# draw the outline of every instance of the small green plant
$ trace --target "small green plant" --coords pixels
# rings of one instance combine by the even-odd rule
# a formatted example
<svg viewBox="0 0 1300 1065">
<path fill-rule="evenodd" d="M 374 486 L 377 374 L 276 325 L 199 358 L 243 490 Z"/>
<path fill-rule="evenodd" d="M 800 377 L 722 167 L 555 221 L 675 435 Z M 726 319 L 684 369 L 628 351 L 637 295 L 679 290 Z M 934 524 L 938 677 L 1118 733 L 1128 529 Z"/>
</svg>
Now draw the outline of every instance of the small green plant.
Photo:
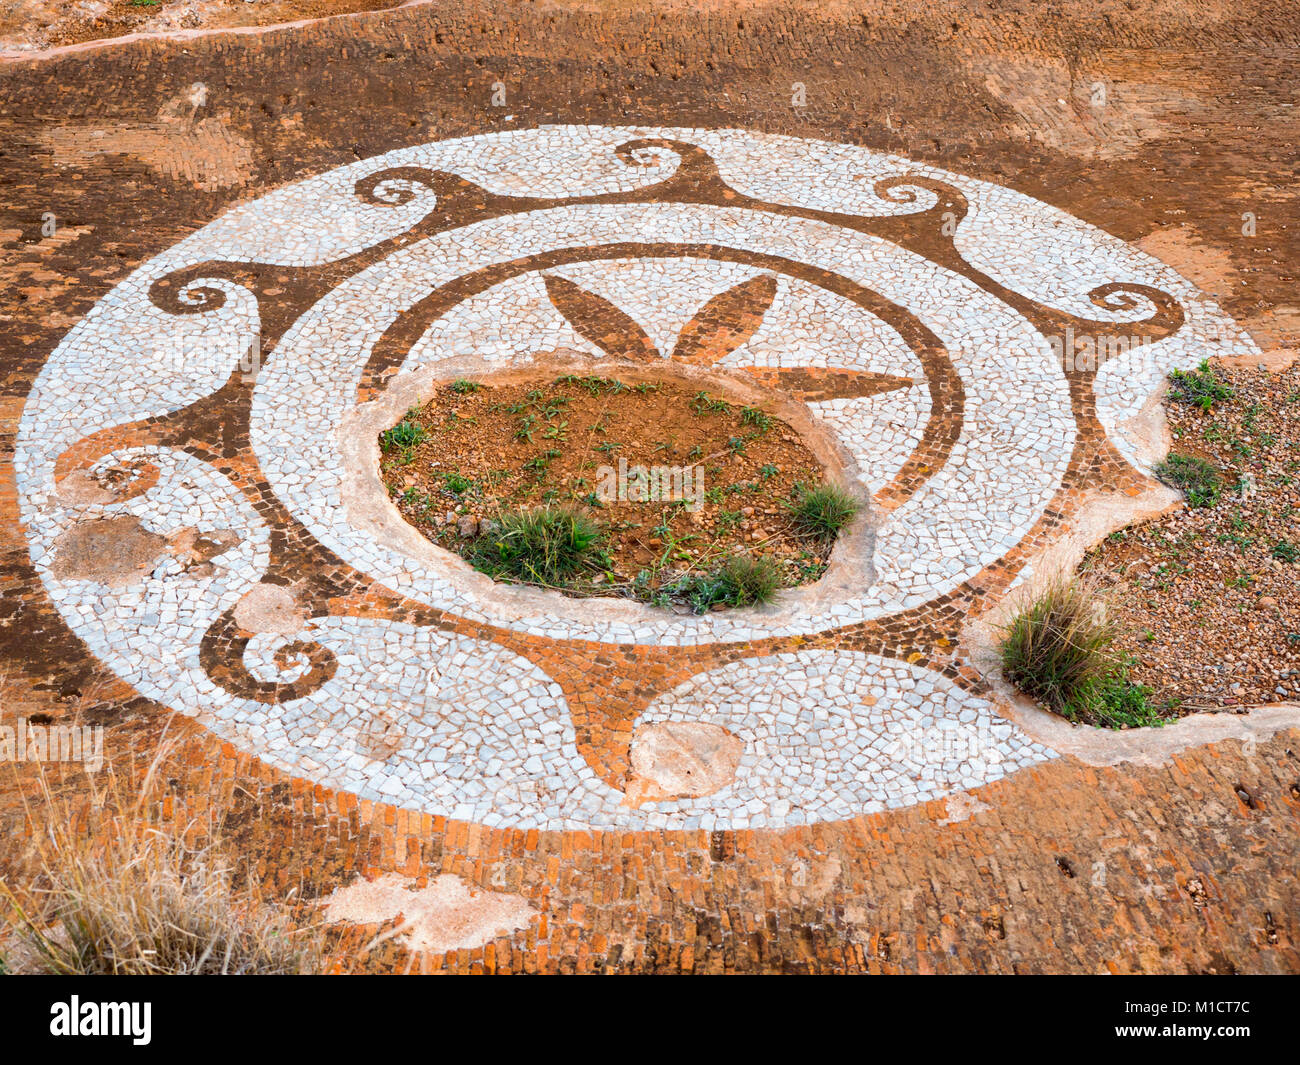
<svg viewBox="0 0 1300 1065">
<path fill-rule="evenodd" d="M 733 555 L 723 561 L 715 570 L 708 574 L 692 574 L 665 590 L 684 598 L 697 614 L 703 614 L 715 606 L 741 607 L 765 604 L 772 601 L 781 586 L 780 573 L 770 559 L 738 555 Z"/>
<path fill-rule="evenodd" d="M 800 487 L 797 496 L 788 506 L 796 531 L 801 535 L 826 541 L 832 540 L 858 512 L 860 504 L 844 491 L 831 484 L 824 484 L 815 488 Z"/>
<path fill-rule="evenodd" d="M 574 386 L 586 390 L 589 394 L 594 396 L 598 394 L 603 386 L 607 384 L 607 379 L 593 376 L 563 375 L 555 379 L 555 384 Z"/>
<path fill-rule="evenodd" d="M 533 430 L 536 420 L 536 415 L 530 413 L 522 416 L 519 420 L 518 427 L 513 435 L 514 440 L 525 441 L 529 443 L 533 443 Z"/>
<path fill-rule="evenodd" d="M 769 431 L 773 423 L 771 416 L 761 409 L 748 406 L 742 407 L 741 416 L 742 424 L 754 426 L 762 432 Z"/>
<path fill-rule="evenodd" d="M 698 414 L 720 414 L 729 412 L 732 405 L 724 400 L 713 398 L 705 391 L 700 391 L 695 396 L 692 402 L 692 409 Z"/>
<path fill-rule="evenodd" d="M 390 450 L 395 449 L 405 451 L 413 449 L 423 442 L 427 435 L 427 430 L 418 422 L 408 418 L 381 434 L 381 444 L 384 450 Z"/>
<path fill-rule="evenodd" d="M 557 458 L 561 457 L 563 452 L 557 449 L 548 449 L 548 450 L 526 461 L 523 465 L 523 469 L 535 471 L 540 475 L 549 469 L 551 463 Z"/>
<path fill-rule="evenodd" d="M 737 510 L 724 509 L 717 512 L 715 519 L 719 532 L 726 533 L 738 526 L 743 519 L 742 513 Z"/>
<path fill-rule="evenodd" d="M 600 546 L 605 534 L 598 524 L 577 509 L 561 506 L 549 506 L 544 508 L 504 512 L 496 517 L 492 531 L 476 539 L 470 553 L 471 565 L 495 579 L 511 580 L 550 586 L 561 586 L 584 570 L 598 565 L 602 557 Z"/>
<path fill-rule="evenodd" d="M 1118 667 L 1115 674 L 1092 686 L 1085 696 L 1086 711 L 1094 724 L 1111 729 L 1150 727 L 1161 727 L 1167 722 L 1151 702 L 1152 688 L 1134 683 L 1127 677 L 1127 665 Z"/>
<path fill-rule="evenodd" d="M 1179 402 L 1198 406 L 1203 411 L 1210 411 L 1216 402 L 1225 401 L 1233 396 L 1233 390 L 1219 381 L 1206 359 L 1193 371 L 1174 370 L 1169 375 L 1171 386 L 1170 395 Z"/>
<path fill-rule="evenodd" d="M 450 386 L 451 391 L 460 395 L 471 394 L 479 391 L 484 387 L 481 383 L 472 381 L 465 379 L 456 379 Z"/>
<path fill-rule="evenodd" d="M 468 491 L 474 486 L 474 482 L 456 471 L 443 473 L 444 484 L 447 490 L 456 495 L 461 495 Z"/>
<path fill-rule="evenodd" d="M 659 607 L 668 607 L 671 603 L 671 599 L 667 592 L 660 588 L 653 587 L 651 570 L 643 569 L 638 572 L 631 585 L 632 596 L 637 599 Z"/>
<path fill-rule="evenodd" d="M 1189 506 L 1195 508 L 1213 506 L 1219 499 L 1222 488 L 1222 478 L 1218 470 L 1206 461 L 1193 456 L 1172 453 L 1154 467 L 1155 474 L 1162 482 L 1183 492 Z"/>
<path fill-rule="evenodd" d="M 1295 544 L 1285 541 L 1280 541 L 1272 547 L 1271 556 L 1275 559 L 1289 563 L 1295 563 L 1300 560 L 1300 548 Z"/>
</svg>

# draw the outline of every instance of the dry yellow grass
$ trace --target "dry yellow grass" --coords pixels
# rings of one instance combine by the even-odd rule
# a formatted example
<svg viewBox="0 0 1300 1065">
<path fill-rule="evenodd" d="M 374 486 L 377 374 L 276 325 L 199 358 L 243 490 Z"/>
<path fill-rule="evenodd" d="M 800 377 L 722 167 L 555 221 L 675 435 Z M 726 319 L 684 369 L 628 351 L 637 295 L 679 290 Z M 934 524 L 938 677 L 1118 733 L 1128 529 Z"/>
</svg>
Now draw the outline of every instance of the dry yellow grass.
<svg viewBox="0 0 1300 1065">
<path fill-rule="evenodd" d="M 162 825 L 154 773 L 164 754 L 160 750 L 135 796 L 122 801 L 125 788 L 113 777 L 93 798 L 89 822 L 56 800 L 42 778 L 44 808 L 35 842 L 38 872 L 35 882 L 20 888 L 0 878 L 0 898 L 8 903 L 10 932 L 0 951 L 5 971 L 22 973 L 104 975 L 172 974 L 177 975 L 314 973 L 322 970 L 322 944 L 318 929 L 295 930 L 286 912 L 261 900 L 251 883 L 236 888 L 234 870 L 219 849 L 219 826 L 190 824 L 181 831 Z M 189 844 L 185 837 L 205 842 Z"/>
</svg>

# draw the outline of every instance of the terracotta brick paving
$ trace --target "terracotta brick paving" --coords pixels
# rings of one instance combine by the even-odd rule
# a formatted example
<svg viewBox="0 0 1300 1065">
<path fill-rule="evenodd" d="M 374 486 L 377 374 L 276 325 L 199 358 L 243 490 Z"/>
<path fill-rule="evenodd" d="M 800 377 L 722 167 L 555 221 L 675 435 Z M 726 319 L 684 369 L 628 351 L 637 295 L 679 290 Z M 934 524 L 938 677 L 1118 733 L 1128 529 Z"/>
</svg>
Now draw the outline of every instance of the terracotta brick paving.
<svg viewBox="0 0 1300 1065">
<path fill-rule="evenodd" d="M 1261 3 L 1137 21 L 1054 23 L 953 19 L 825 12 L 816 20 L 781 6 L 683 16 L 584 13 L 426 7 L 249 36 L 139 42 L 7 68 L 0 94 L 5 282 L 0 298 L 6 449 L 36 374 L 61 336 L 124 274 L 231 206 L 291 180 L 408 144 L 547 122 L 732 126 L 865 144 L 1022 190 L 1171 260 L 1269 348 L 1296 346 L 1292 275 L 1300 250 L 1296 198 L 1282 176 L 1295 170 L 1298 119 L 1283 107 L 1297 36 L 1283 5 Z M 168 773 L 173 817 L 211 805 L 224 810 L 233 845 L 269 888 L 314 899 L 365 873 L 455 874 L 486 889 L 521 894 L 542 913 L 527 929 L 475 950 L 417 960 L 418 968 L 460 971 L 1244 971 L 1295 971 L 1300 768 L 1294 728 L 1244 753 L 1236 742 L 1191 748 L 1159 765 L 1094 768 L 1064 757 L 966 793 L 870 817 L 782 830 L 699 832 L 552 832 L 497 830 L 402 810 L 287 777 L 186 722 L 172 723 L 187 742 Z M 169 715 L 110 676 L 63 624 L 29 561 L 7 462 L 3 463 L 4 600 L 0 617 L 7 711 L 106 724 L 115 766 L 148 757 Z M 458 621 L 545 666 L 568 693 L 582 756 L 611 785 L 623 777 L 631 721 L 649 700 L 719 656 L 717 652 L 593 646 L 553 658 L 535 638 Z M 972 598 L 1005 585 L 1018 561 L 1014 554 L 911 631 L 863 629 L 846 646 L 911 653 L 979 690 L 970 666 L 940 653 Z M 404 970 L 409 960 L 397 945 L 351 960 L 373 930 L 343 936 L 344 965 Z M 1077 483 L 1135 489 L 1136 476 L 1102 447 Z M 1079 102 L 1095 80 L 1110 86 L 1114 108 L 1101 120 Z M 377 591 L 356 607 L 382 616 L 397 607 Z M 809 106 L 790 108 L 789 83 L 805 82 Z M 1242 212 L 1259 215 L 1259 235 L 1240 238 Z M 236 433 L 217 405 L 211 417 L 220 437 Z M 506 82 L 507 107 L 490 106 L 495 81 Z M 1059 516 L 1048 515 L 1034 540 L 1048 540 Z M 55 236 L 41 236 L 46 211 L 58 218 Z M 752 656 L 763 648 L 749 643 L 722 653 Z M 1075 396 L 1082 425 L 1091 415 L 1086 398 Z M 624 678 L 603 689 L 592 673 Z"/>
<path fill-rule="evenodd" d="M 317 899 L 361 874 L 403 873 L 422 885 L 432 875 L 451 872 L 490 890 L 520 893 L 542 914 L 524 931 L 447 955 L 415 957 L 393 944 L 363 956 L 354 953 L 376 929 L 348 931 L 330 941 L 338 965 L 368 971 L 750 972 L 1292 973 L 1300 957 L 1296 940 L 1295 826 L 1300 807 L 1300 757 L 1293 732 L 1244 756 L 1238 743 L 1207 745 L 1155 767 L 1095 768 L 1060 760 L 962 796 L 897 812 L 784 832 L 563 833 L 495 830 L 404 811 L 286 778 L 229 747 L 195 736 L 164 762 L 168 815 L 183 826 L 212 806 L 222 810 L 227 846 L 272 895 Z M 141 766 L 151 758 L 160 723 L 151 717 L 114 730 L 115 741 L 135 743 Z M 130 751 L 116 750 L 113 758 L 127 780 Z M 22 848 L 6 828 L 10 860 Z M 199 732 L 191 726 L 173 724 L 171 735 Z"/>
</svg>

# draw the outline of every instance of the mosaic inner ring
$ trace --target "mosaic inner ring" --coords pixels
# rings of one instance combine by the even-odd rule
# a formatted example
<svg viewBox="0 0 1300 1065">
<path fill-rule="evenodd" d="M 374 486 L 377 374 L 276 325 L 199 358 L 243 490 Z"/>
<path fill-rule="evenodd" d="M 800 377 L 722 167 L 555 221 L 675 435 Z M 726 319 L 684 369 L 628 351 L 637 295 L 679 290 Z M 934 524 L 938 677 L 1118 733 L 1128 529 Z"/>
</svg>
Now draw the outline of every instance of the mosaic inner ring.
<svg viewBox="0 0 1300 1065">
<path fill-rule="evenodd" d="M 235 209 L 140 268 L 100 301 L 50 356 L 25 405 L 14 464 L 33 563 L 65 620 L 100 660 L 139 690 L 277 766 L 325 785 L 459 819 L 514 828 L 777 828 L 924 801 L 1055 756 L 1004 719 L 945 651 L 964 614 L 1014 576 L 1026 536 L 1041 537 L 1094 479 L 1140 484 L 1126 430 L 1170 368 L 1256 349 L 1214 304 L 1172 271 L 1108 235 L 1013 191 L 859 148 L 741 131 L 559 126 L 421 145 L 330 171 Z M 587 307 L 608 305 L 641 326 L 647 358 L 701 348 L 691 309 L 720 300 L 749 331 L 715 366 L 800 395 L 843 438 L 880 402 L 876 427 L 925 409 L 871 483 L 879 504 L 869 584 L 825 578 L 797 607 L 695 619 L 557 616 L 524 594 L 470 588 L 365 536 L 345 504 L 339 431 L 419 366 L 455 366 L 489 338 L 507 361 L 566 348 L 597 358 L 611 353 L 570 305 L 576 289 Z M 633 791 L 648 747 L 703 731 L 738 746 L 730 774 L 707 794 Z M 820 372 L 874 372 L 854 352 L 925 365 L 917 389 L 837 398 L 806 388 Z M 1103 365 L 1069 366 L 1049 341 L 1068 335 L 1137 340 Z M 896 475 L 933 424 L 961 430 L 915 467 L 898 499 Z M 439 291 L 457 298 L 427 321 L 406 312 Z M 456 283 L 498 267 L 512 276 L 473 294 Z M 938 405 L 933 390 L 949 364 L 959 382 Z M 638 276 L 661 269 L 648 307 Z M 857 439 L 862 465 L 879 439 Z M 511 321 L 532 338 L 520 348 Z"/>
<path fill-rule="evenodd" d="M 1059 488 L 1074 443 L 1069 388 L 1047 342 L 1026 319 L 974 284 L 886 241 L 812 220 L 717 207 L 647 204 L 636 208 L 596 205 L 533 212 L 480 223 L 410 245 L 339 286 L 289 331 L 258 381 L 252 403 L 251 436 L 259 464 L 277 496 L 322 544 L 374 578 L 436 609 L 550 638 L 677 645 L 808 634 L 893 613 L 941 595 L 1004 554 L 1036 521 Z M 963 456 L 960 462 L 937 463 L 932 479 L 884 517 L 849 575 L 833 572 L 813 586 L 788 591 L 774 608 L 682 618 L 626 601 L 578 601 L 551 593 L 499 588 L 411 535 L 395 547 L 394 525 L 373 520 L 384 513 L 371 494 L 367 506 L 348 505 L 370 478 L 344 457 L 345 441 L 366 435 L 343 425 L 374 353 L 407 319 L 423 324 L 420 308 L 439 309 L 441 288 L 495 267 L 505 274 L 567 261 L 597 261 L 635 250 L 657 255 L 742 263 L 759 268 L 795 269 L 854 297 L 907 336 L 911 350 L 929 349 L 931 387 L 947 407 L 929 431 Z M 453 354 L 431 344 L 414 346 L 404 365 L 433 365 Z M 975 548 L 963 558 L 946 557 L 942 546 L 966 536 Z M 946 352 L 961 384 L 942 370 L 939 352 Z M 673 240 L 628 241 L 629 231 Z M 499 354 L 478 368 L 510 365 Z M 954 303 L 973 325 L 952 319 Z M 293 443 L 309 438 L 319 443 L 309 450 Z M 492 345 L 509 348 L 510 336 L 501 336 Z M 462 357 L 454 373 L 474 366 Z"/>
</svg>

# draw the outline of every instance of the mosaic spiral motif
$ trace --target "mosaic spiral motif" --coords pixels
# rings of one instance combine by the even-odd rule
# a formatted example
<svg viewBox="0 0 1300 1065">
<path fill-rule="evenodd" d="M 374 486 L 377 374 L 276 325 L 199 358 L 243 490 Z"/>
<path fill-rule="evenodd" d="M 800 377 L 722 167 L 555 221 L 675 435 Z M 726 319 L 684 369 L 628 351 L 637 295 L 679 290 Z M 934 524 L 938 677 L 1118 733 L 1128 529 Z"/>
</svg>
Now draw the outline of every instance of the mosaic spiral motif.
<svg viewBox="0 0 1300 1065">
<path fill-rule="evenodd" d="M 142 692 L 290 772 L 369 797 L 489 825 L 550 828 L 776 827 L 839 818 L 943 796 L 1054 756 L 1000 717 L 948 655 L 962 617 L 1011 581 L 1028 546 L 1042 541 L 1088 488 L 1130 488 L 1143 482 L 1124 430 L 1171 368 L 1255 350 L 1247 336 L 1179 275 L 1115 239 L 1023 194 L 860 148 L 739 131 L 566 126 L 479 136 L 399 150 L 292 185 L 230 212 L 143 266 L 102 299 L 50 357 L 25 406 L 15 464 L 32 558 L 67 623 L 111 669 Z M 827 576 L 764 609 L 682 617 L 646 606 L 498 587 L 413 533 L 381 499 L 373 459 L 352 430 L 404 382 L 481 374 L 567 358 L 701 366 L 808 405 L 869 505 L 857 531 L 838 546 Z M 739 752 L 731 773 L 708 793 L 629 798 L 638 743 L 680 741 L 680 725 L 705 726 Z"/>
</svg>

